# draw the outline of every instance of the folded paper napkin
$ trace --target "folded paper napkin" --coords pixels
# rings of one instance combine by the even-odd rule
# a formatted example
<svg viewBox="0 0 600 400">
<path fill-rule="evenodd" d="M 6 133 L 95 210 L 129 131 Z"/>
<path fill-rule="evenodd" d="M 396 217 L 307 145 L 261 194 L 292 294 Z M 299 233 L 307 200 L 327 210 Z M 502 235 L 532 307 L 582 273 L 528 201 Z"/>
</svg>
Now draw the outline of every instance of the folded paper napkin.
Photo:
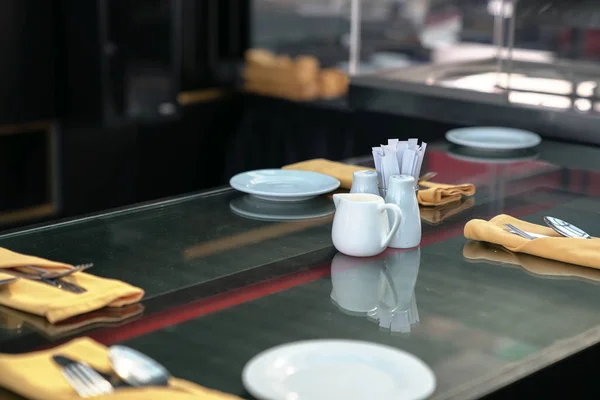
<svg viewBox="0 0 600 400">
<path fill-rule="evenodd" d="M 60 354 L 85 363 L 102 372 L 108 374 L 112 373 L 108 357 L 108 351 L 106 347 L 89 338 L 80 338 L 52 349 L 18 355 L 0 354 L 0 386 L 4 387 L 29 399 L 43 400 L 54 399 L 81 399 L 76 393 L 62 375 L 61 368 L 52 360 L 52 356 Z M 120 388 L 111 394 L 93 398 L 98 399 L 105 399 L 152 400 L 156 399 L 197 400 L 229 400 L 240 399 L 235 396 L 208 389 L 187 381 L 176 378 L 170 378 L 170 387 Z"/>
<path fill-rule="evenodd" d="M 455 185 L 436 183 L 428 181 L 423 181 L 418 183 L 421 188 L 418 192 L 418 199 L 420 204 L 424 206 L 440 206 L 460 200 L 464 196 L 473 196 L 476 192 L 476 187 L 472 184 L 459 184 Z"/>
<path fill-rule="evenodd" d="M 463 246 L 463 255 L 466 259 L 476 261 L 487 261 L 493 263 L 509 264 L 521 267 L 533 274 L 551 277 L 576 277 L 596 281 L 600 281 L 600 270 L 588 268 L 522 253 L 516 253 L 509 251 L 503 247 L 486 243 L 469 241 Z"/>
<path fill-rule="evenodd" d="M 316 172 L 331 176 L 339 180 L 341 184 L 341 188 L 347 189 L 351 189 L 353 176 L 354 172 L 362 170 L 370 170 L 374 171 L 375 169 L 360 166 L 345 164 L 324 159 L 314 159 L 284 166 L 282 169 L 291 170 L 300 170 Z"/>
<path fill-rule="evenodd" d="M 0 286 L 0 304 L 37 315 L 45 316 L 49 322 L 54 323 L 104 307 L 119 307 L 137 302 L 143 297 L 144 293 L 142 289 L 117 280 L 102 278 L 82 272 L 79 272 L 61 279 L 76 284 L 85 288 L 87 292 L 79 294 L 74 294 L 40 282 L 26 279 L 22 279 L 6 285 Z M 10 278 L 9 274 L 1 272 L 1 268 L 11 268 L 29 266 L 34 266 L 46 269 L 59 271 L 73 268 L 72 265 L 52 261 L 37 257 L 25 255 L 0 248 L 0 278 Z"/>
<path fill-rule="evenodd" d="M 572 264 L 594 268 L 600 268 L 600 239 L 596 238 L 591 239 L 569 238 L 562 237 L 552 229 L 542 226 L 522 221 L 507 215 L 500 215 L 489 221 L 475 219 L 470 221 L 465 225 L 464 232 L 465 237 L 472 240 L 487 242 L 499 245 L 513 252 L 523 253 Z M 524 231 L 549 236 L 529 240 L 506 231 L 504 225 L 508 223 L 512 224 Z"/>
<path fill-rule="evenodd" d="M 467 198 L 463 199 L 437 207 L 425 206 L 420 207 L 420 213 L 421 219 L 433 225 L 437 224 L 474 206 L 475 202 L 475 198 Z"/>
</svg>

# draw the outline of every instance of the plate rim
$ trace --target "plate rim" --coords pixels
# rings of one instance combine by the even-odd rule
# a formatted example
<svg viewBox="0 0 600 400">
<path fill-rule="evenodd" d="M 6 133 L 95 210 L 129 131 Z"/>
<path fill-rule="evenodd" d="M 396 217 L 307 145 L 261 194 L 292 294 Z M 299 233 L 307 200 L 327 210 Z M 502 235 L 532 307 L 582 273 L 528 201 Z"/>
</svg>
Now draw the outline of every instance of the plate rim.
<svg viewBox="0 0 600 400">
<path fill-rule="evenodd" d="M 525 149 L 537 146 L 541 143 L 542 139 L 540 135 L 534 132 L 522 129 L 516 128 L 492 126 L 479 126 L 477 127 L 465 127 L 452 129 L 446 132 L 445 136 L 448 141 L 455 144 L 467 147 L 491 150 L 508 150 Z M 473 130 L 483 130 L 485 129 L 504 130 L 513 132 L 514 133 L 518 133 L 529 138 L 531 142 L 525 145 L 511 144 L 500 144 L 492 146 L 478 145 L 466 140 L 464 140 L 459 137 L 457 139 L 456 135 L 460 135 L 461 131 Z"/>
<path fill-rule="evenodd" d="M 249 375 L 261 359 L 288 347 L 297 347 L 310 344 L 315 345 L 326 345 L 334 343 L 339 344 L 355 346 L 372 346 L 381 348 L 408 358 L 422 366 L 430 379 L 430 384 L 426 391 L 417 400 L 427 399 L 434 393 L 437 387 L 437 379 L 431 367 L 418 357 L 404 350 L 378 343 L 360 340 L 342 339 L 316 339 L 314 340 L 304 340 L 291 342 L 278 345 L 264 350 L 255 355 L 249 360 L 245 364 L 242 371 L 242 383 L 246 390 L 253 396 L 259 399 L 267 399 L 268 394 L 258 387 L 250 380 Z"/>
<path fill-rule="evenodd" d="M 229 185 L 234 189 L 244 193 L 276 199 L 279 198 L 290 198 L 316 196 L 334 191 L 340 187 L 341 183 L 338 179 L 326 174 L 312 171 L 298 170 L 288 170 L 273 168 L 269 169 L 260 169 L 241 172 L 230 178 Z M 331 188 L 326 190 L 325 189 L 315 190 L 309 192 L 295 193 L 279 193 L 267 192 L 249 189 L 245 187 L 242 187 L 234 183 L 235 178 L 254 172 L 261 172 L 264 171 L 276 171 L 280 172 L 283 171 L 288 172 L 292 171 L 303 174 L 308 174 L 312 175 L 316 174 L 331 180 L 332 184 Z"/>
</svg>

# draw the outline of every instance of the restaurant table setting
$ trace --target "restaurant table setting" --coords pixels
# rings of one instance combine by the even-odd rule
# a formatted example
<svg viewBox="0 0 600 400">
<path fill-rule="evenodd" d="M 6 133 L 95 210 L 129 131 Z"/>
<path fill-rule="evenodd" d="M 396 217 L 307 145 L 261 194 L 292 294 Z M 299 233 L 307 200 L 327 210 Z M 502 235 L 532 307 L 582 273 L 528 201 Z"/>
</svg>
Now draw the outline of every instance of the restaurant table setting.
<svg viewBox="0 0 600 400">
<path fill-rule="evenodd" d="M 239 399 L 238 397 L 209 389 L 184 380 L 168 376 L 160 365 L 142 355 L 121 346 L 106 347 L 89 338 L 78 338 L 55 348 L 18 355 L 0 354 L 0 385 L 26 398 L 39 400 L 58 399 L 75 399 L 91 397 L 102 399 L 189 399 L 216 400 Z M 134 353 L 140 358 L 126 355 Z M 144 381 L 149 382 L 149 386 L 143 385 Z"/>
<path fill-rule="evenodd" d="M 467 239 L 495 244 L 503 247 L 511 252 L 527 254 L 576 265 L 593 268 L 600 268 L 600 239 L 596 238 L 589 239 L 584 236 L 576 237 L 566 237 L 555 229 L 561 230 L 560 226 L 552 228 L 520 220 L 511 216 L 502 214 L 495 217 L 488 221 L 477 219 L 469 221 L 464 227 L 464 235 Z M 552 222 L 552 219 L 547 219 L 547 222 Z"/>
<path fill-rule="evenodd" d="M 302 218 L 302 213 L 309 216 L 308 204 L 322 198 L 332 203 L 335 209 L 331 231 L 332 244 L 339 252 L 333 259 L 331 268 L 332 284 L 331 300 L 344 312 L 365 317 L 376 322 L 379 327 L 394 333 L 408 334 L 419 319 L 414 289 L 420 262 L 421 220 L 420 208 L 430 208 L 429 219 L 437 222 L 473 205 L 473 201 L 462 201 L 476 193 L 473 184 L 454 185 L 432 182 L 433 172 L 420 176 L 427 145 L 414 138 L 404 141 L 390 139 L 387 144 L 372 149 L 376 169 L 321 159 L 312 159 L 275 169 L 243 172 L 231 178 L 230 183 L 233 188 L 247 194 L 229 203 L 234 214 L 256 219 L 289 221 Z M 286 399 L 290 394 L 313 399 L 343 398 L 348 399 L 376 398 L 381 399 L 395 398 L 420 399 L 428 397 L 435 388 L 435 378 L 429 368 L 413 356 L 368 343 L 330 340 L 298 342 L 267 350 L 249 361 L 242 374 L 244 385 L 253 396 L 262 399 Z M 390 365 L 404 365 L 407 361 L 406 367 L 396 373 Z M 291 375 L 285 373 L 287 369 L 297 371 Z M 369 377 L 370 385 L 364 385 L 365 377 Z M 240 204 L 245 204 L 247 209 L 240 211 Z M 314 351 L 319 357 L 308 356 Z M 255 209 L 250 213 L 249 203 Z"/>
<path fill-rule="evenodd" d="M 37 257 L 17 253 L 0 247 L 0 278 L 8 279 L 19 278 L 14 281 L 3 285 L 0 289 L 0 304 L 9 307 L 44 317 L 51 323 L 55 323 L 105 307 L 120 307 L 138 302 L 143 297 L 144 293 L 142 289 L 117 280 L 98 277 L 79 270 L 83 269 L 69 264 L 52 261 Z"/>
<path fill-rule="evenodd" d="M 422 180 L 417 178 L 418 183 L 420 188 L 417 193 L 420 206 L 435 207 L 445 205 L 456 201 L 464 197 L 469 197 L 475 195 L 476 189 L 474 185 L 470 184 L 445 184 Z M 376 171 L 375 169 L 354 165 L 350 165 L 324 159 L 313 159 L 284 166 L 283 169 L 294 170 L 312 171 L 331 176 L 340 181 L 340 188 L 348 190 L 352 189 L 354 174 L 360 172 L 359 176 L 363 176 L 365 171 Z"/>
</svg>

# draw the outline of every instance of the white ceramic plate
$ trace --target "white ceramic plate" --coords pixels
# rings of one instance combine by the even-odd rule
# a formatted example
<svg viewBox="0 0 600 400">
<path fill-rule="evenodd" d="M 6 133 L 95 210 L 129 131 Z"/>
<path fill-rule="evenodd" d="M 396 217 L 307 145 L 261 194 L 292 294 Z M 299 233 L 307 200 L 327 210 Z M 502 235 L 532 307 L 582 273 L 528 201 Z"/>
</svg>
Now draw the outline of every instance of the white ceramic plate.
<svg viewBox="0 0 600 400">
<path fill-rule="evenodd" d="M 509 128 L 495 127 L 474 127 L 470 128 L 463 128 L 451 130 L 446 133 L 446 139 L 451 142 L 459 145 L 481 149 L 490 150 L 511 150 L 524 149 L 536 146 L 541 143 L 541 137 L 535 133 L 523 130 Z"/>
<path fill-rule="evenodd" d="M 356 400 L 399 400 L 414 400 L 428 398 L 434 391 L 436 383 L 434 374 L 426 364 L 409 353 L 386 346 L 368 342 L 339 340 L 316 340 L 292 343 L 270 349 L 257 355 L 246 364 L 242 375 L 243 383 L 250 394 L 261 400 L 329 400 L 333 399 Z"/>
<path fill-rule="evenodd" d="M 240 216 L 247 218 L 266 221 L 288 221 L 320 218 L 332 214 L 335 210 L 333 201 L 327 198 L 319 197 L 299 202 L 276 202 L 264 200 L 251 195 L 245 195 L 230 201 L 230 207 L 231 211 Z"/>
<path fill-rule="evenodd" d="M 285 170 L 279 169 L 265 169 L 246 172 L 238 174 L 230 179 L 230 185 L 235 189 L 255 196 L 262 199 L 272 201 L 299 201 L 309 199 L 336 190 L 340 185 L 340 181 L 327 175 L 308 171 Z"/>
</svg>

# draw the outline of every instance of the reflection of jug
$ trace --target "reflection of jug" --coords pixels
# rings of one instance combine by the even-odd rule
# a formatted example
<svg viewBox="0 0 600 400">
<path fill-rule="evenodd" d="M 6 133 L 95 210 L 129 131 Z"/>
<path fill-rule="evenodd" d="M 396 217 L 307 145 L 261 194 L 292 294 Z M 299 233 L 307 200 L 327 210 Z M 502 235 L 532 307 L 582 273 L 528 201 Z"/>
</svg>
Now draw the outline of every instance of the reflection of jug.
<svg viewBox="0 0 600 400">
<path fill-rule="evenodd" d="M 332 290 L 331 297 L 343 311 L 351 314 L 367 316 L 382 328 L 388 329 L 392 332 L 409 333 L 412 325 L 417 323 L 419 319 L 414 291 L 420 263 L 420 248 L 407 251 L 399 251 L 389 250 L 381 256 L 366 258 L 354 258 L 339 253 L 334 257 L 331 267 Z"/>
<path fill-rule="evenodd" d="M 420 264 L 420 247 L 406 251 L 401 251 L 391 252 L 385 259 L 385 269 L 387 278 L 391 281 L 391 286 L 395 289 L 394 293 L 385 292 L 381 302 L 378 306 L 376 315 L 370 312 L 370 317 L 378 319 L 380 327 L 389 329 L 393 332 L 409 333 L 412 325 L 419 322 L 415 293 L 414 292 Z"/>
<path fill-rule="evenodd" d="M 383 252 L 398 229 L 401 218 L 401 212 L 399 206 L 392 204 L 385 204 L 384 200 L 379 196 L 371 194 L 334 194 L 333 198 L 336 209 L 332 230 L 332 241 L 337 250 L 347 255 L 359 257 L 370 257 Z M 393 224 L 390 230 L 386 210 L 392 217 Z"/>
<path fill-rule="evenodd" d="M 383 287 L 381 277 L 381 272 L 384 265 L 383 258 L 378 257 L 364 258 L 356 258 L 339 253 L 332 259 L 331 270 L 332 290 L 331 297 L 343 311 L 353 314 L 359 314 L 364 315 L 368 312 L 376 309 L 383 293 Z"/>
</svg>

